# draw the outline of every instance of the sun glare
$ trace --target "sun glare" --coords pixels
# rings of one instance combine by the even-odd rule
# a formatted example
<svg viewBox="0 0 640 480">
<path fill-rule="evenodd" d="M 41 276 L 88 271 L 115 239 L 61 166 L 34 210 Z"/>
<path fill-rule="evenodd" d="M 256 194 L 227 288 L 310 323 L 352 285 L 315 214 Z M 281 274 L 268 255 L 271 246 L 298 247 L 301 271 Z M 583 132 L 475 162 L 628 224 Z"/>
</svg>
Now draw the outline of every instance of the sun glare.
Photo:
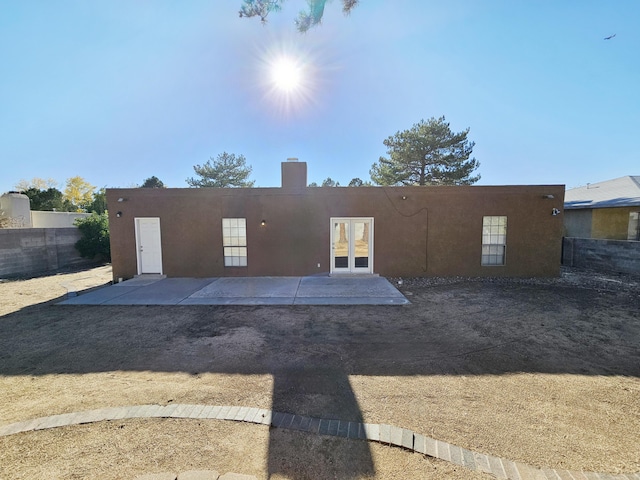
<svg viewBox="0 0 640 480">
<path fill-rule="evenodd" d="M 270 115 L 279 115 L 283 117 L 292 118 L 310 111 L 310 107 L 319 105 L 322 97 L 321 88 L 325 82 L 326 66 L 318 52 L 313 52 L 303 48 L 299 44 L 299 38 L 296 42 L 276 41 L 258 46 L 256 53 L 258 59 L 255 78 L 256 83 L 262 92 L 262 99 Z"/>
<path fill-rule="evenodd" d="M 288 58 L 281 58 L 272 64 L 271 77 L 273 83 L 276 88 L 285 92 L 291 92 L 300 87 L 302 80 L 302 74 L 301 67 L 292 60 Z"/>
</svg>

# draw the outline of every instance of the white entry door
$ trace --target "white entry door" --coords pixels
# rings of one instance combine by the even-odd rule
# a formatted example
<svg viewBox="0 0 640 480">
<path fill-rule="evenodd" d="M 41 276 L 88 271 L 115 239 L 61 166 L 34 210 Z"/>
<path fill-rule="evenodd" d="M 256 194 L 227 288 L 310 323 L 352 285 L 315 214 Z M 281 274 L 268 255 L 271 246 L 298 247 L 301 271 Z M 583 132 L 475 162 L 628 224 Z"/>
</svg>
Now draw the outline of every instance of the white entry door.
<svg viewBox="0 0 640 480">
<path fill-rule="evenodd" d="M 331 218 L 331 266 L 330 273 L 360 273 L 369 274 L 373 273 L 373 218 Z"/>
<path fill-rule="evenodd" d="M 160 218 L 135 218 L 135 228 L 137 255 L 138 274 L 162 274 L 162 258 L 161 245 L 160 222 Z"/>
</svg>

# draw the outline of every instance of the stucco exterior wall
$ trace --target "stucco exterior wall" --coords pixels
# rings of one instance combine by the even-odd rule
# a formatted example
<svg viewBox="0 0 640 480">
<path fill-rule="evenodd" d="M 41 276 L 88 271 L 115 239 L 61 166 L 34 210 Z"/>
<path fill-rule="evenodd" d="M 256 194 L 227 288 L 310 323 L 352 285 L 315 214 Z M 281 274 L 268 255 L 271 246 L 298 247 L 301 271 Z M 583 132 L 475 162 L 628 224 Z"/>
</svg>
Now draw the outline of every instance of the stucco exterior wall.
<svg viewBox="0 0 640 480">
<path fill-rule="evenodd" d="M 163 272 L 171 277 L 260 276 L 310 275 L 330 271 L 330 217 L 374 217 L 374 272 L 386 276 L 559 276 L 563 226 L 562 215 L 552 216 L 552 208 L 562 208 L 564 191 L 563 185 L 547 186 L 455 187 L 358 187 L 215 189 L 107 189 L 107 203 L 117 206 L 109 211 L 112 260 L 114 278 L 129 278 L 138 273 L 134 221 L 136 217 L 160 217 Z M 481 265 L 482 221 L 484 215 L 506 215 L 508 219 L 506 265 L 489 267 Z M 222 239 L 222 218 L 247 218 L 248 267 L 224 267 Z"/>
<path fill-rule="evenodd" d="M 75 227 L 74 223 L 77 218 L 88 218 L 91 214 L 87 213 L 63 212 L 41 211 L 31 211 L 31 223 L 34 228 L 62 228 Z"/>
<path fill-rule="evenodd" d="M 564 215 L 565 237 L 591 238 L 592 232 L 592 209 L 564 209 Z"/>
<path fill-rule="evenodd" d="M 615 208 L 605 208 L 593 209 L 592 218 L 592 229 L 591 238 L 598 239 L 627 240 L 628 236 L 629 214 L 633 211 L 639 211 L 638 207 L 617 207 Z"/>
</svg>

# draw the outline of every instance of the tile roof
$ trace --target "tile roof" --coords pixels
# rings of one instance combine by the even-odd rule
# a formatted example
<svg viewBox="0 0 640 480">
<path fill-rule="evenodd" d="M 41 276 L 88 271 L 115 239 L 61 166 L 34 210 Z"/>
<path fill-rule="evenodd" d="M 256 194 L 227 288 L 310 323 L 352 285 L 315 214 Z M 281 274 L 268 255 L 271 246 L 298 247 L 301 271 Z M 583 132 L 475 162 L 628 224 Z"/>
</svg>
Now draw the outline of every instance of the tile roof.
<svg viewBox="0 0 640 480">
<path fill-rule="evenodd" d="M 567 209 L 623 207 L 630 206 L 640 206 L 640 176 L 626 176 L 615 179 L 591 184 L 584 186 L 566 190 L 564 208 Z"/>
</svg>

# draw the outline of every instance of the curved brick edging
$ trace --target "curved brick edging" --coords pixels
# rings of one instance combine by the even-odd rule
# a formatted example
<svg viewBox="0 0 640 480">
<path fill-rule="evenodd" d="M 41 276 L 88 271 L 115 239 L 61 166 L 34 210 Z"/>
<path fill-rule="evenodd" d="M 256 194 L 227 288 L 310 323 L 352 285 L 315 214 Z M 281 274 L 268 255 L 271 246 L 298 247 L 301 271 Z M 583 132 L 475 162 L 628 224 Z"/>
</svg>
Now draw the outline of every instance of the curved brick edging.
<svg viewBox="0 0 640 480">
<path fill-rule="evenodd" d="M 37 418 L 0 427 L 0 436 L 6 436 L 18 433 L 101 421 L 137 418 L 182 418 L 227 420 L 245 422 L 324 435 L 354 439 L 367 440 L 399 447 L 453 463 L 475 471 L 485 472 L 501 479 L 520 480 L 615 480 L 640 480 L 640 472 L 636 473 L 612 475 L 604 473 L 582 472 L 548 469 L 538 469 L 525 464 L 475 452 L 404 429 L 391 425 L 362 423 L 309 417 L 249 407 L 178 404 L 165 405 L 143 405 L 106 408 Z"/>
</svg>

